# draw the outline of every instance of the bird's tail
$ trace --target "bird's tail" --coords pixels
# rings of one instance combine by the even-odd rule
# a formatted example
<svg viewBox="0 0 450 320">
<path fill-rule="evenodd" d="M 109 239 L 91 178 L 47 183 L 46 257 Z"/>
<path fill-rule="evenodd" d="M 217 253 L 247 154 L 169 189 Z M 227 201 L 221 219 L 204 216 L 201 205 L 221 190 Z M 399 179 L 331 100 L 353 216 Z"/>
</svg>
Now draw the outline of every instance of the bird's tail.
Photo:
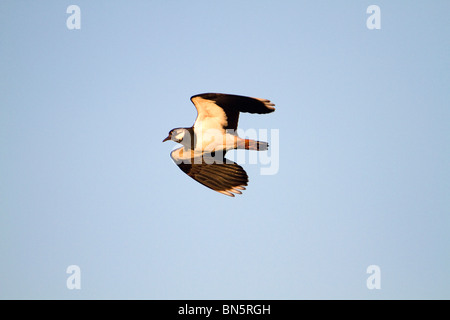
<svg viewBox="0 0 450 320">
<path fill-rule="evenodd" d="M 237 143 L 237 149 L 255 150 L 259 151 L 263 151 L 268 150 L 268 148 L 269 144 L 267 142 L 257 141 L 249 139 L 239 139 Z"/>
</svg>

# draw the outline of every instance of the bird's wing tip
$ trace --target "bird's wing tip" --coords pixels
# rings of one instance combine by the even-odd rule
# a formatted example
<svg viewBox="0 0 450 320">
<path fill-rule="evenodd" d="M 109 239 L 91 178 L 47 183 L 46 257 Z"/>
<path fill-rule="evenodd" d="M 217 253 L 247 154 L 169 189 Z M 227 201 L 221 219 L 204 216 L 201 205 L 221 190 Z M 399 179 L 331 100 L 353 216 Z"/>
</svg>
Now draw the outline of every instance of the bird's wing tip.
<svg viewBox="0 0 450 320">
<path fill-rule="evenodd" d="M 216 190 L 220 193 L 231 197 L 235 197 L 236 196 L 232 193 L 228 191 L 224 190 Z"/>
<path fill-rule="evenodd" d="M 272 110 L 269 112 L 271 112 L 275 111 L 275 107 L 274 109 L 275 104 L 270 101 L 270 100 L 262 98 L 254 98 L 264 103 L 265 107 L 270 110 Z"/>
</svg>

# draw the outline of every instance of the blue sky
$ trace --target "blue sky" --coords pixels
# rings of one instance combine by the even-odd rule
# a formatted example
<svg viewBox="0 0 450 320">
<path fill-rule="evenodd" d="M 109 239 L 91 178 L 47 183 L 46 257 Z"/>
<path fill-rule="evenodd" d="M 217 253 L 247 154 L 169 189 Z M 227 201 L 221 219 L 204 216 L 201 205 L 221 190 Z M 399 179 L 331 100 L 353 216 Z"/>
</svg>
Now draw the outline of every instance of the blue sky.
<svg viewBox="0 0 450 320">
<path fill-rule="evenodd" d="M 450 2 L 446 1 L 85 1 L 1 1 L 0 6 L 0 297 L 6 299 L 450 299 L 449 210 L 449 104 Z M 160 143 L 171 128 L 192 125 L 197 113 L 188 98 L 202 92 L 232 93 L 270 99 L 276 104 L 276 111 L 268 115 L 241 114 L 239 128 L 277 130 L 280 139 L 269 140 L 272 150 L 279 149 L 279 171 L 273 175 L 260 175 L 261 164 L 241 163 L 251 179 L 245 194 L 232 198 L 213 192 L 183 174 L 169 158 L 174 142 Z M 81 8 L 81 30 L 67 29 L 67 6 L 74 4 Z M 374 4 L 381 8 L 381 30 L 367 29 L 367 6 Z M 66 268 L 76 264 L 81 269 L 81 289 L 68 290 Z M 368 289 L 366 268 L 371 265 L 380 266 L 381 289 Z"/>
</svg>

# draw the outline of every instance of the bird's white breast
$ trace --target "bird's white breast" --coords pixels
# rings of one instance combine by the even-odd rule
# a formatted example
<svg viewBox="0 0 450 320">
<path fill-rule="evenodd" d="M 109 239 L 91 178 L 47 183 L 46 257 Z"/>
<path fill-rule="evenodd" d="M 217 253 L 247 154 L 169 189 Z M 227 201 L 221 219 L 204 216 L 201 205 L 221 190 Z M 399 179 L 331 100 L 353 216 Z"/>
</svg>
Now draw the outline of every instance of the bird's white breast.
<svg viewBox="0 0 450 320">
<path fill-rule="evenodd" d="M 214 128 L 205 130 L 201 127 L 197 129 L 195 126 L 194 131 L 196 135 L 196 143 L 195 150 L 201 152 L 210 152 L 217 151 L 234 149 L 236 146 L 236 142 L 237 136 L 227 133 L 223 130 L 219 130 Z"/>
</svg>

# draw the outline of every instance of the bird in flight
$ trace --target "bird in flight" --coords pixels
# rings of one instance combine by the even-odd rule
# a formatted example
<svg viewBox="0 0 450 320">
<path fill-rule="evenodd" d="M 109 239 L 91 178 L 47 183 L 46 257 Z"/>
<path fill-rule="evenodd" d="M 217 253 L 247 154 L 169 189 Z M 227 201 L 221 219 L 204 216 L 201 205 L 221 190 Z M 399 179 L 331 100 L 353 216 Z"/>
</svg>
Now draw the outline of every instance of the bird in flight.
<svg viewBox="0 0 450 320">
<path fill-rule="evenodd" d="M 268 149 L 268 143 L 239 137 L 236 132 L 240 112 L 264 114 L 275 111 L 274 105 L 270 100 L 236 95 L 216 93 L 204 93 L 190 97 L 197 110 L 197 117 L 192 127 L 173 128 L 162 142 L 170 140 L 182 144 L 183 146 L 171 152 L 171 158 L 183 172 L 200 183 L 213 190 L 232 197 L 236 194 L 241 194 L 248 182 L 248 175 L 242 167 L 234 162 L 225 158 L 225 152 L 234 149 L 240 149 L 264 151 Z"/>
</svg>

